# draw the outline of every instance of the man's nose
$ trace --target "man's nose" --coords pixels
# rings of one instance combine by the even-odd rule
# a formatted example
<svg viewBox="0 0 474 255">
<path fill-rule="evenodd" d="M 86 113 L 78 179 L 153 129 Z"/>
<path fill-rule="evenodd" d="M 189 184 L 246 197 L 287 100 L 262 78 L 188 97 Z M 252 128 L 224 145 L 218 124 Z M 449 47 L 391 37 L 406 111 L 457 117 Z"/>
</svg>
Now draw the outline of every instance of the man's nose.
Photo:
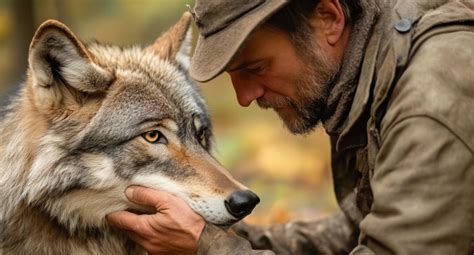
<svg viewBox="0 0 474 255">
<path fill-rule="evenodd" d="M 258 83 L 256 82 L 251 81 L 232 78 L 232 81 L 233 85 L 236 95 L 238 101 L 241 106 L 245 107 L 249 106 L 252 101 L 264 95 L 264 87 Z"/>
</svg>

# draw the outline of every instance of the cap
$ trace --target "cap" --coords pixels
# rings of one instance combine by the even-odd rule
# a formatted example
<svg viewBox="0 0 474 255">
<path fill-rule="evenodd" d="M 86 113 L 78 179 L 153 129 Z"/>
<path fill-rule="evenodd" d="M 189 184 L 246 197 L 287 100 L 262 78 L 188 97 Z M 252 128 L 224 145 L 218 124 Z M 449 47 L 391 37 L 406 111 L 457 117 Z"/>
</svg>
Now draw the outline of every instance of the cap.
<svg viewBox="0 0 474 255">
<path fill-rule="evenodd" d="M 196 0 L 196 4 L 192 12 L 196 25 L 200 29 L 200 33 L 194 54 L 191 61 L 190 74 L 193 79 L 203 82 L 208 81 L 220 74 L 224 70 L 248 37 L 258 26 L 262 24 L 278 10 L 282 7 L 287 4 L 289 0 Z"/>
</svg>

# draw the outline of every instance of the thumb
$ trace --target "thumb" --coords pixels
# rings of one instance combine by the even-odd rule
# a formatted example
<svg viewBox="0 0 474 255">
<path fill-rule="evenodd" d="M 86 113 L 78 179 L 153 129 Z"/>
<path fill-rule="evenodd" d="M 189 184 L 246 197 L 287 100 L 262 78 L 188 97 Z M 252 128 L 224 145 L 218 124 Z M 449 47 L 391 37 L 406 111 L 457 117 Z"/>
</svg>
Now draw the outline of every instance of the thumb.
<svg viewBox="0 0 474 255">
<path fill-rule="evenodd" d="M 130 201 L 140 205 L 156 207 L 154 208 L 160 209 L 164 209 L 168 203 L 172 195 L 166 192 L 158 191 L 154 189 L 149 188 L 140 186 L 131 186 L 126 189 L 125 193 L 127 197 Z"/>
</svg>

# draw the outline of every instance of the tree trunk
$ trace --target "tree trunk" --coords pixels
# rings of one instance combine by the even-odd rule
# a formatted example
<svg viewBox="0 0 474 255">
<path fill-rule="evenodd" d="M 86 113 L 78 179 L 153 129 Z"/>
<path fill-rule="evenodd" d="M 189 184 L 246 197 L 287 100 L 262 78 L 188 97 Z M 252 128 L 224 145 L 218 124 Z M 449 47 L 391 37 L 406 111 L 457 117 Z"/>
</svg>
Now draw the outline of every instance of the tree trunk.
<svg viewBox="0 0 474 255">
<path fill-rule="evenodd" d="M 14 83 L 18 83 L 24 77 L 28 64 L 28 54 L 29 44 L 33 36 L 35 30 L 34 7 L 34 0 L 12 0 L 10 1 L 13 17 L 13 27 L 15 28 L 12 34 L 12 59 L 11 63 L 12 67 L 10 77 L 12 77 Z"/>
</svg>

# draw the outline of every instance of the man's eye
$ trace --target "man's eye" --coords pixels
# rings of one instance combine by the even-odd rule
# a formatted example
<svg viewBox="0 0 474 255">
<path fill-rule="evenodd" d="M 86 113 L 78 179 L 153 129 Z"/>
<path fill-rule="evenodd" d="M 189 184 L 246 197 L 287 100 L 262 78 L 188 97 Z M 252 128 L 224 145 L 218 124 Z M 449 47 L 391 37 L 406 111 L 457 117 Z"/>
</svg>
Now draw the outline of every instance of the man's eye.
<svg viewBox="0 0 474 255">
<path fill-rule="evenodd" d="M 142 134 L 142 136 L 147 142 L 155 144 L 159 143 L 163 144 L 167 144 L 168 142 L 165 136 L 160 131 L 156 130 L 152 130 Z"/>
<path fill-rule="evenodd" d="M 265 71 L 265 67 L 263 66 L 256 66 L 254 67 L 248 67 L 247 66 L 246 71 L 253 74 L 261 74 Z"/>
</svg>

